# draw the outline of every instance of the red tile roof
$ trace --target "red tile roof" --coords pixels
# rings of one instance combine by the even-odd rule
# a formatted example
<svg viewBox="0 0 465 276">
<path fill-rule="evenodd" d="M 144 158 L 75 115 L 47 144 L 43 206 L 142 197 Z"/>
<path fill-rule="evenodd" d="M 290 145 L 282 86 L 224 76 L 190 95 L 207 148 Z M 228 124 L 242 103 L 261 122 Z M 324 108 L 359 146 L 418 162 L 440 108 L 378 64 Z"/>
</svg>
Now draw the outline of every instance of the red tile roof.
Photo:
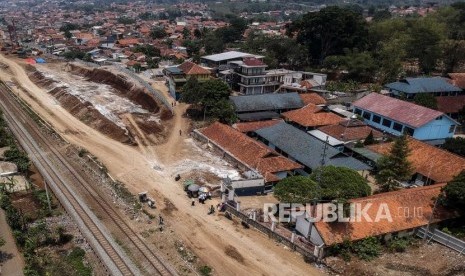
<svg viewBox="0 0 465 276">
<path fill-rule="evenodd" d="M 323 109 L 313 104 L 308 104 L 308 105 L 300 109 L 289 111 L 281 114 L 288 120 L 296 123 L 304 127 L 317 127 L 321 126 L 337 124 L 343 121 L 344 119 L 333 113 L 327 112 L 319 112 Z"/>
<path fill-rule="evenodd" d="M 322 97 L 316 93 L 306 93 L 302 94 L 299 94 L 299 95 L 304 103 L 304 104 L 308 105 L 307 104 L 321 105 L 326 104 L 326 100 Z"/>
<path fill-rule="evenodd" d="M 414 188 L 379 194 L 367 197 L 350 200 L 350 202 L 361 204 L 362 209 L 366 206 L 371 205 L 366 213 L 372 222 L 362 216 L 359 221 L 349 222 L 329 222 L 317 221 L 315 225 L 325 244 L 330 245 L 341 243 L 345 240 L 355 241 L 372 236 L 376 236 L 408 230 L 427 225 L 430 218 L 435 201 L 445 184 L 437 184 L 429 186 Z M 447 219 L 457 216 L 452 212 L 447 210 L 438 204 L 434 212 L 432 223 L 437 222 Z M 385 219 L 379 219 L 379 221 L 375 221 L 378 210 L 387 206 L 387 210 L 382 214 L 388 214 L 393 220 Z"/>
<path fill-rule="evenodd" d="M 212 73 L 209 70 L 202 67 L 194 63 L 189 61 L 186 61 L 177 67 L 180 69 L 187 75 L 208 75 Z"/>
<path fill-rule="evenodd" d="M 200 132 L 214 143 L 219 146 L 235 158 L 249 167 L 255 169 L 264 176 L 266 182 L 273 182 L 279 180 L 274 173 L 285 171 L 291 171 L 297 169 L 303 168 L 303 166 L 280 155 L 263 144 L 234 129 L 230 126 L 215 122 L 209 126 L 200 130 Z"/>
<path fill-rule="evenodd" d="M 121 39 L 117 41 L 117 45 L 118 44 L 122 46 L 127 46 L 134 45 L 139 43 L 139 40 L 136 38 L 128 38 L 126 39 Z"/>
<path fill-rule="evenodd" d="M 465 95 L 461 95 L 457 96 L 444 96 L 436 97 L 438 110 L 445 113 L 458 113 L 465 105 Z"/>
<path fill-rule="evenodd" d="M 465 89 L 465 73 L 449 73 L 450 80 L 449 82 L 453 85 L 463 89 Z"/>
<path fill-rule="evenodd" d="M 365 125 L 357 126 L 350 126 L 346 127 L 345 124 L 341 124 L 324 126 L 317 129 L 335 138 L 342 141 L 348 141 L 363 140 L 372 132 L 375 139 L 383 137 L 383 134 L 381 132 L 374 129 L 369 126 Z"/>
<path fill-rule="evenodd" d="M 353 106 L 358 107 L 383 116 L 401 123 L 414 127 L 419 127 L 429 122 L 442 115 L 442 112 L 431 109 L 405 101 L 386 96 L 376 93 L 370 93 L 370 94 L 360 99 L 353 103 Z"/>
<path fill-rule="evenodd" d="M 233 127 L 234 128 L 243 133 L 251 132 L 259 129 L 272 126 L 282 122 L 282 120 L 267 120 L 265 121 L 243 122 L 234 124 Z"/>
<path fill-rule="evenodd" d="M 256 58 L 252 57 L 247 57 L 243 59 L 244 64 L 248 66 L 265 66 L 267 65 L 260 60 Z"/>
<path fill-rule="evenodd" d="M 454 176 L 459 174 L 463 170 L 465 170 L 465 159 L 459 156 L 442 149 L 433 146 L 409 137 L 408 144 L 411 152 L 407 159 L 413 164 L 414 171 L 428 177 L 438 183 L 451 181 Z M 382 144 L 370 145 L 368 148 L 380 154 L 388 154 L 393 143 L 386 143 Z"/>
</svg>

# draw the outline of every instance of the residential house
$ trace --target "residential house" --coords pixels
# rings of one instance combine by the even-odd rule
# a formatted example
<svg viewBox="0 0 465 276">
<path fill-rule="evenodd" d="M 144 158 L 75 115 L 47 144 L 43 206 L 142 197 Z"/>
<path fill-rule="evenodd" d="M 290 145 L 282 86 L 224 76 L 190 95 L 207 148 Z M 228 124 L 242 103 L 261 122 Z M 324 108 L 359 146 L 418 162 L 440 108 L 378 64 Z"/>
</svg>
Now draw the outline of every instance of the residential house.
<svg viewBox="0 0 465 276">
<path fill-rule="evenodd" d="M 445 184 L 432 185 L 432 186 L 407 189 L 373 195 L 367 197 L 349 200 L 349 203 L 360 205 L 359 210 L 366 210 L 365 215 L 356 213 L 354 217 L 348 222 L 329 222 L 322 220 L 315 220 L 306 213 L 298 217 L 296 221 L 296 230 L 305 236 L 315 245 L 320 249 L 317 255 L 322 258 L 325 254 L 325 249 L 331 246 L 342 243 L 346 241 L 357 241 L 369 237 L 382 237 L 386 240 L 390 239 L 394 236 L 402 237 L 413 234 L 416 229 L 429 225 L 432 227 L 439 222 L 457 217 L 455 213 L 446 209 L 439 204 L 435 205 L 435 201 L 441 193 L 441 189 Z"/>
<path fill-rule="evenodd" d="M 317 129 L 316 131 L 319 131 L 329 136 L 342 141 L 345 143 L 349 143 L 358 141 L 362 141 L 372 132 L 374 139 L 378 140 L 383 138 L 383 133 L 377 130 L 372 128 L 362 121 L 357 119 L 352 119 L 350 120 L 346 120 L 339 123 L 338 124 L 323 126 Z M 311 134 L 313 132 L 308 132 Z"/>
<path fill-rule="evenodd" d="M 448 182 L 451 180 L 463 170 L 465 170 L 465 158 L 454 154 L 450 152 L 417 140 L 409 137 L 408 140 L 408 144 L 410 152 L 408 159 L 412 164 L 413 168 L 412 176 L 410 182 L 416 185 L 427 185 L 437 183 L 443 183 Z M 377 144 L 368 146 L 367 149 L 381 155 L 389 153 L 393 143 L 389 143 Z"/>
<path fill-rule="evenodd" d="M 242 96 L 230 96 L 230 99 L 235 108 L 238 118 L 242 121 L 252 121 L 276 118 L 280 117 L 280 113 L 291 110 L 300 108 L 304 106 L 303 102 L 297 93 L 281 93 L 279 94 L 266 94 Z"/>
<path fill-rule="evenodd" d="M 260 60 L 264 58 L 264 56 L 251 54 L 237 51 L 229 51 L 223 53 L 215 54 L 204 56 L 201 57 L 201 64 L 205 65 L 205 66 L 213 68 L 218 68 L 220 71 L 222 65 L 227 65 L 228 62 L 232 61 L 241 60 L 244 58 L 248 57 L 252 57 Z"/>
<path fill-rule="evenodd" d="M 304 172 L 300 171 L 304 175 L 311 172 L 322 165 L 330 165 L 349 168 L 359 171 L 371 170 L 371 167 L 331 146 L 299 129 L 283 122 L 266 128 L 262 128 L 255 131 L 260 140 L 270 148 L 297 162 L 305 167 Z"/>
<path fill-rule="evenodd" d="M 299 94 L 299 95 L 304 103 L 306 105 L 310 104 L 319 105 L 325 105 L 327 102 L 325 98 L 316 93 L 301 93 L 303 94 Z"/>
<path fill-rule="evenodd" d="M 408 100 L 414 99 L 415 95 L 420 94 L 430 94 L 434 96 L 452 96 L 461 95 L 465 93 L 462 89 L 451 84 L 449 82 L 446 78 L 438 77 L 420 77 L 418 78 L 408 78 L 402 79 L 396 82 L 390 83 L 385 85 L 385 87 L 389 92 L 391 96 L 398 98 L 404 98 Z"/>
<path fill-rule="evenodd" d="M 182 92 L 182 88 L 189 78 L 194 77 L 199 81 L 203 81 L 208 80 L 211 76 L 211 71 L 194 63 L 189 61 L 185 61 L 180 65 L 176 66 L 168 67 L 163 70 L 165 75 L 167 78 L 169 90 L 172 97 L 178 100 L 180 97 Z"/>
<path fill-rule="evenodd" d="M 460 95 L 456 96 L 444 96 L 436 97 L 437 105 L 437 110 L 444 113 L 450 117 L 455 120 L 459 120 L 459 113 L 465 106 L 465 95 Z"/>
<path fill-rule="evenodd" d="M 303 166 L 283 156 L 259 142 L 227 125 L 216 122 L 207 127 L 194 131 L 196 135 L 206 142 L 215 146 L 217 150 L 223 154 L 223 158 L 234 163 L 240 169 L 244 171 L 249 171 L 256 172 L 265 178 L 265 188 L 267 191 L 271 190 L 271 186 L 275 183 L 289 175 L 293 175 L 295 171 L 302 168 Z"/>
<path fill-rule="evenodd" d="M 306 131 L 317 128 L 322 126 L 338 124 L 345 119 L 335 114 L 330 112 L 326 112 L 323 107 L 317 106 L 313 104 L 309 104 L 304 107 L 299 109 L 286 112 L 282 113 L 282 115 L 286 121 Z"/>
<path fill-rule="evenodd" d="M 253 136 L 255 131 L 259 129 L 264 128 L 278 124 L 284 121 L 280 120 L 282 119 L 277 119 L 275 120 L 254 121 L 250 122 L 239 122 L 232 125 L 232 127 L 241 132 L 246 134 L 250 136 Z"/>
<path fill-rule="evenodd" d="M 263 56 L 255 55 L 241 52 L 232 51 L 224 53 L 201 57 L 202 63 L 216 69 L 218 76 L 222 78 L 225 82 L 229 84 L 232 89 L 244 95 L 249 95 L 279 92 L 292 92 L 307 93 L 309 89 L 323 87 L 326 82 L 326 75 L 322 74 L 309 72 L 293 71 L 285 69 L 278 69 L 266 70 L 267 66 L 263 61 Z"/>
<path fill-rule="evenodd" d="M 405 133 L 419 140 L 426 141 L 433 144 L 442 144 L 446 138 L 453 137 L 457 125 L 459 125 L 456 121 L 440 111 L 434 110 L 418 105 L 376 93 L 372 93 L 352 103 L 355 114 L 363 117 L 366 123 L 382 131 L 398 136 Z"/>
</svg>

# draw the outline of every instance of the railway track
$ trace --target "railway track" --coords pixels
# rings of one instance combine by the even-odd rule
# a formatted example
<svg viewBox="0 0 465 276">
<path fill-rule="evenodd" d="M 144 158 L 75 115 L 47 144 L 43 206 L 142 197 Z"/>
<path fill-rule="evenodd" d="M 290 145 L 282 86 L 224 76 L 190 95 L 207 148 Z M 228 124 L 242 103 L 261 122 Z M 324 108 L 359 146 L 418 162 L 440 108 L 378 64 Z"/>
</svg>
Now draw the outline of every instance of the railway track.
<svg viewBox="0 0 465 276">
<path fill-rule="evenodd" d="M 0 106 L 4 111 L 4 115 L 12 131 L 18 139 L 50 186 L 57 197 L 68 212 L 77 222 L 81 230 L 106 266 L 110 273 L 116 275 L 138 275 L 143 274 L 132 262 L 121 248 L 113 239 L 109 233 L 94 214 L 78 195 L 70 183 L 72 182 L 87 193 L 87 198 L 92 199 L 92 206 L 98 206 L 100 211 L 108 217 L 113 228 L 117 228 L 120 232 L 124 234 L 130 248 L 136 251 L 137 259 L 144 273 L 151 275 L 177 275 L 176 271 L 172 268 L 154 251 L 150 249 L 142 239 L 127 223 L 120 214 L 107 200 L 105 196 L 86 181 L 68 162 L 52 143 L 39 130 L 31 115 L 26 113 L 24 109 L 20 107 L 21 103 L 16 99 L 12 91 L 2 82 L 0 86 Z"/>
</svg>

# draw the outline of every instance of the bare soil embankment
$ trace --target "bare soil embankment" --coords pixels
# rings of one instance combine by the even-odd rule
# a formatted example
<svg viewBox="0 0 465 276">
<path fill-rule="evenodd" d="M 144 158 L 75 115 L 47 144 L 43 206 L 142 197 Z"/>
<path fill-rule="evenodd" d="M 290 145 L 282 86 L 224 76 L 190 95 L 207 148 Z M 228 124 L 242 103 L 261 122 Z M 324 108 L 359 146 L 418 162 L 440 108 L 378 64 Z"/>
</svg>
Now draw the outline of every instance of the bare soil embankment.
<svg viewBox="0 0 465 276">
<path fill-rule="evenodd" d="M 151 95 L 143 87 L 136 85 L 123 75 L 114 73 L 100 68 L 87 68 L 69 62 L 64 67 L 64 71 L 59 72 L 55 69 L 38 68 L 31 66 L 27 66 L 28 77 L 40 87 L 47 89 L 50 94 L 55 97 L 60 104 L 73 115 L 88 125 L 106 135 L 120 142 L 134 145 L 139 144 L 144 146 L 163 143 L 166 139 L 170 123 L 168 122 L 172 116 L 170 111 L 165 108 Z"/>
<path fill-rule="evenodd" d="M 117 125 L 98 111 L 90 102 L 81 100 L 76 96 L 67 92 L 66 87 L 55 87 L 56 81 L 45 77 L 44 75 L 31 66 L 27 68 L 29 73 L 29 78 L 39 86 L 46 89 L 50 89 L 49 93 L 56 98 L 59 103 L 74 116 L 91 127 L 116 140 L 123 143 L 135 143 L 134 139 L 131 134 L 131 133 Z"/>
</svg>

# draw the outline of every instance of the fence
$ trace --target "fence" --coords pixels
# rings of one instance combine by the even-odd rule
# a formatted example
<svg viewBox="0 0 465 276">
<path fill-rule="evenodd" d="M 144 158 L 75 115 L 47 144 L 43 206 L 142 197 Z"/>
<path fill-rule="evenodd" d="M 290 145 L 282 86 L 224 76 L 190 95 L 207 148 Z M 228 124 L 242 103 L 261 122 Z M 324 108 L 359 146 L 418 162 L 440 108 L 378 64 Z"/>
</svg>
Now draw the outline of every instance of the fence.
<svg viewBox="0 0 465 276">
<path fill-rule="evenodd" d="M 465 241 L 456 238 L 452 236 L 437 229 L 429 229 L 429 231 L 427 231 L 426 227 L 422 227 L 417 230 L 417 235 L 422 238 L 424 238 L 426 233 L 426 238 L 430 240 L 433 240 L 460 253 L 464 253 L 465 255 Z"/>
<path fill-rule="evenodd" d="M 241 212 L 236 209 L 236 202 L 227 202 L 225 205 L 227 211 L 238 218 L 243 222 L 268 236 L 270 238 L 280 243 L 281 243 L 304 256 L 305 259 L 309 261 L 317 261 L 318 259 L 314 254 L 315 249 L 312 245 L 311 247 L 303 245 L 304 244 L 296 239 L 290 238 L 278 233 L 274 230 L 267 226 L 257 221 L 250 218 L 245 214 Z"/>
</svg>

